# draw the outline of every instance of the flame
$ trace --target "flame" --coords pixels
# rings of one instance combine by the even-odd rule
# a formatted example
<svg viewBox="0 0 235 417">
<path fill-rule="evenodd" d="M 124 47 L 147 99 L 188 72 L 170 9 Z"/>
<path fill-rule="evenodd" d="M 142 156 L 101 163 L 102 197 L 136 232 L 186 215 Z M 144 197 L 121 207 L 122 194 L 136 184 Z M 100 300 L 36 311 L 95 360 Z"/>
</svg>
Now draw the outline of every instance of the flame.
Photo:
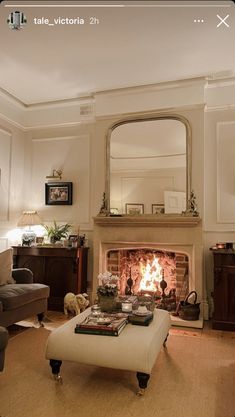
<svg viewBox="0 0 235 417">
<path fill-rule="evenodd" d="M 154 258 L 152 262 L 148 260 L 146 265 L 143 265 L 140 261 L 140 269 L 142 277 L 140 284 L 139 290 L 141 291 L 144 290 L 156 292 L 159 286 L 162 276 L 162 268 L 159 264 L 158 258 L 155 255 Z"/>
</svg>

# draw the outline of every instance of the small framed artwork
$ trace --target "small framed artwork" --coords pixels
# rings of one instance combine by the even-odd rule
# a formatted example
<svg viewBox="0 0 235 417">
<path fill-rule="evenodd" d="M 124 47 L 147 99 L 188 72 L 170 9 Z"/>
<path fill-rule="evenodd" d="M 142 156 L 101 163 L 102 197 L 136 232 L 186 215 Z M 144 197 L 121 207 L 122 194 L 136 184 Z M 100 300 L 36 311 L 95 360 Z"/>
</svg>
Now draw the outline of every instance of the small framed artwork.
<svg viewBox="0 0 235 417">
<path fill-rule="evenodd" d="M 76 248 L 78 245 L 78 235 L 69 235 L 68 240 L 68 246 L 71 247 Z"/>
<path fill-rule="evenodd" d="M 114 215 L 118 215 L 119 213 L 119 212 L 118 208 L 110 208 L 110 214 Z"/>
<path fill-rule="evenodd" d="M 55 182 L 51 183 L 51 182 L 45 184 L 45 204 L 48 205 L 72 205 L 72 182 Z"/>
<path fill-rule="evenodd" d="M 168 191 L 164 191 L 165 211 L 168 215 L 168 213 L 179 214 L 186 210 L 186 193 L 184 192 Z"/>
<path fill-rule="evenodd" d="M 164 214 L 165 212 L 165 208 L 164 204 L 152 204 L 152 214 Z"/>
<path fill-rule="evenodd" d="M 133 215 L 137 215 L 144 214 L 144 204 L 138 204 L 126 203 L 125 208 L 126 206 L 126 214 Z"/>
</svg>

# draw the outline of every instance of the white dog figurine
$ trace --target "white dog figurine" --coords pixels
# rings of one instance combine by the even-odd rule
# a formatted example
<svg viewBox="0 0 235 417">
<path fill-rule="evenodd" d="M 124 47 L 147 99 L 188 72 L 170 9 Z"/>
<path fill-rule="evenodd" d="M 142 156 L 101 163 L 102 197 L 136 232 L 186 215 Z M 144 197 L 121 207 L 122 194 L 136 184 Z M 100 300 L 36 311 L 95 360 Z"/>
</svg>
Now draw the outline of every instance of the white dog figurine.
<svg viewBox="0 0 235 417">
<path fill-rule="evenodd" d="M 64 300 L 64 313 L 67 317 L 69 312 L 76 315 L 81 314 L 79 313 L 83 311 L 88 307 L 89 303 L 88 296 L 86 293 L 75 295 L 76 294 L 70 292 L 65 295 Z"/>
</svg>

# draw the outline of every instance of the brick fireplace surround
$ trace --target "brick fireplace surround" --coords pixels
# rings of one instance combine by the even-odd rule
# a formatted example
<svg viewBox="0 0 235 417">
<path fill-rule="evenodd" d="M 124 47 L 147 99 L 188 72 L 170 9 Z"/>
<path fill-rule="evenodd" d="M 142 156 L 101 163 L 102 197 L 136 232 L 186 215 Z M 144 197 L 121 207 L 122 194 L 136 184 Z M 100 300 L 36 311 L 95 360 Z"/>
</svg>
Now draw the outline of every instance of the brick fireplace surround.
<svg viewBox="0 0 235 417">
<path fill-rule="evenodd" d="M 172 324 L 181 326 L 202 328 L 203 324 L 203 308 L 206 304 L 203 292 L 203 255 L 202 232 L 201 221 L 199 217 L 186 216 L 182 215 L 145 215 L 141 216 L 124 216 L 120 217 L 98 216 L 94 218 L 94 270 L 92 292 L 93 301 L 95 299 L 98 282 L 97 277 L 99 273 L 107 270 L 107 254 L 110 250 L 125 249 L 141 249 L 141 248 L 172 252 L 176 252 L 178 254 L 187 255 L 189 262 L 189 291 L 196 290 L 201 306 L 200 320 L 191 322 L 172 317 Z"/>
</svg>

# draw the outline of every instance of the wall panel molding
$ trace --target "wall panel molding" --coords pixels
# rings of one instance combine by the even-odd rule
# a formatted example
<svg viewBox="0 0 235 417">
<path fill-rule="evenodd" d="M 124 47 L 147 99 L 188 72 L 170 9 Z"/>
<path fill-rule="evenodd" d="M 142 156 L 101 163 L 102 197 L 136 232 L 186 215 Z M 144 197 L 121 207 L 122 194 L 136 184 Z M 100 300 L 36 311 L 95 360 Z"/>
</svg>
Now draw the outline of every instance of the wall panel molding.
<svg viewBox="0 0 235 417">
<path fill-rule="evenodd" d="M 78 225 L 82 228 L 90 228 L 90 165 L 90 134 L 80 134 L 82 135 L 65 136 L 51 137 L 53 138 L 44 137 L 32 139 L 32 143 L 31 192 L 30 190 L 32 208 L 37 209 L 44 221 L 51 222 L 55 218 L 59 221 L 73 223 L 75 230 Z M 69 181 L 73 182 L 73 204 L 70 206 L 49 206 L 45 205 L 44 187 L 47 181 L 46 177 L 52 173 L 53 169 L 62 169 L 62 181 Z"/>
<path fill-rule="evenodd" d="M 9 214 L 10 194 L 11 172 L 12 147 L 12 134 L 6 129 L 0 127 L 0 145 L 1 149 L 0 158 L 0 193 L 1 197 L 0 210 L 0 221 L 9 221 Z"/>
<path fill-rule="evenodd" d="M 216 125 L 216 151 L 217 173 L 217 223 L 226 224 L 235 224 L 235 163 L 234 165 L 235 157 L 234 143 L 235 129 L 235 121 L 228 121 L 224 122 L 218 122 Z"/>
</svg>

